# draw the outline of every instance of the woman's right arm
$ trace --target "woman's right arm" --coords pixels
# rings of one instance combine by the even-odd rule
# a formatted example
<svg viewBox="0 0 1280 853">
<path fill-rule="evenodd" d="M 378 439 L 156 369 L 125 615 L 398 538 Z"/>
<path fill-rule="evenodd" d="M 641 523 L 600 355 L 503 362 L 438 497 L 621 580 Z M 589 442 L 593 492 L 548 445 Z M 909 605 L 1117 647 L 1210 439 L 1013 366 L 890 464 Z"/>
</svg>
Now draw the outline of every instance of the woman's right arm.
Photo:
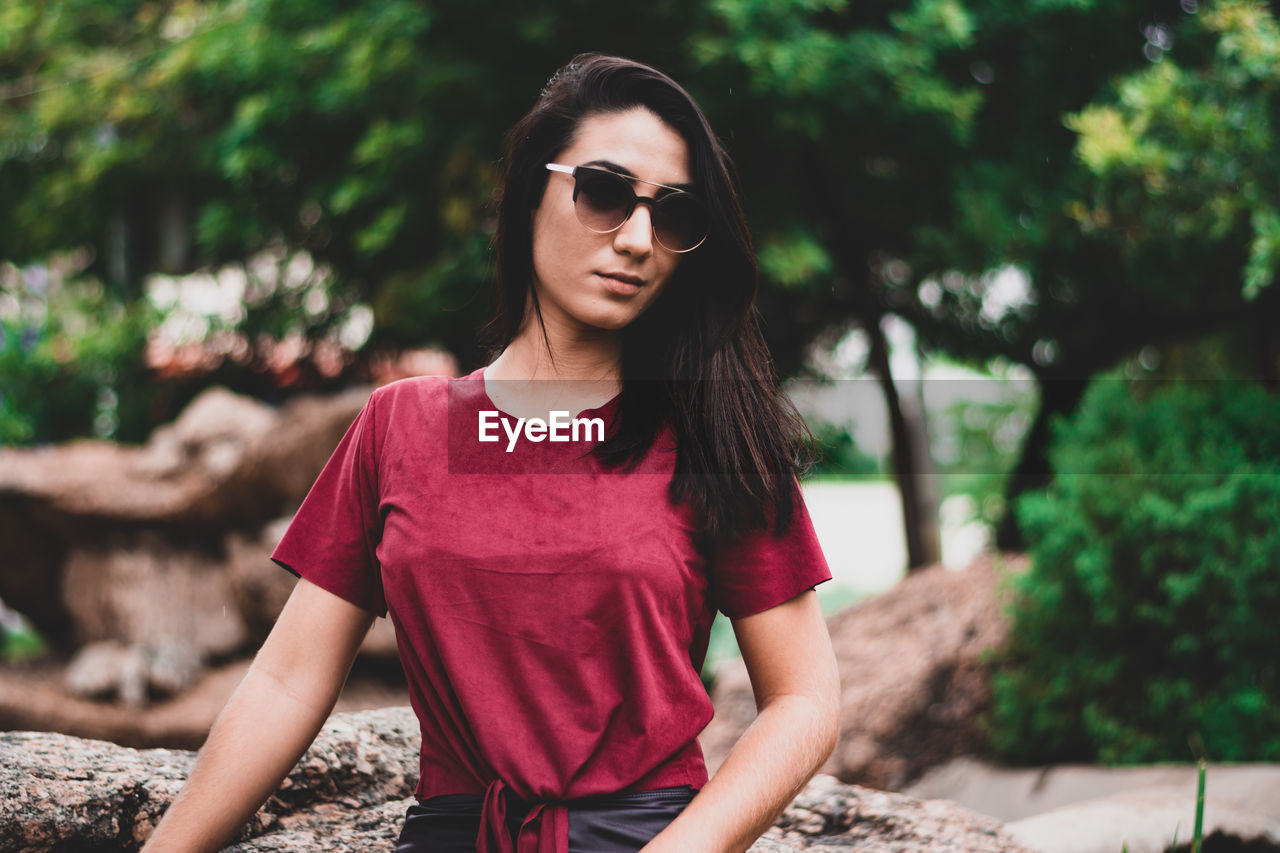
<svg viewBox="0 0 1280 853">
<path fill-rule="evenodd" d="M 357 651 L 374 618 L 373 614 L 301 578 L 245 677 L 216 720 L 185 785 L 144 847 L 144 853 L 215 851 L 223 847 L 279 785 L 315 737 L 336 702 Z"/>
</svg>

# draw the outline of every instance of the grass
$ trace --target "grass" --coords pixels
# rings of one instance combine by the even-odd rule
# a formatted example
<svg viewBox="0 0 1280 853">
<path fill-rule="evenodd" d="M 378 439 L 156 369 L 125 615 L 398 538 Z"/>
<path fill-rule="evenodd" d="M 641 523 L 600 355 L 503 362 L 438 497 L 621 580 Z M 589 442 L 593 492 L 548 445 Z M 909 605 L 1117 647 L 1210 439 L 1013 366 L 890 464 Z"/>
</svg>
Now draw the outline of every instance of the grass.
<svg viewBox="0 0 1280 853">
<path fill-rule="evenodd" d="M 1192 841 L 1191 842 L 1191 853 L 1200 853 L 1203 839 L 1203 817 L 1206 774 L 1206 762 L 1204 758 L 1199 758 L 1197 764 L 1197 792 Z M 1178 829 L 1176 826 L 1170 850 L 1176 850 Z M 1128 853 L 1127 843 L 1122 845 L 1122 853 Z"/>
<path fill-rule="evenodd" d="M 1200 853 L 1202 839 L 1203 817 L 1205 788 L 1206 766 L 1204 758 L 1200 758 L 1197 765 L 1198 769 L 1197 794 L 1191 853 Z"/>
</svg>

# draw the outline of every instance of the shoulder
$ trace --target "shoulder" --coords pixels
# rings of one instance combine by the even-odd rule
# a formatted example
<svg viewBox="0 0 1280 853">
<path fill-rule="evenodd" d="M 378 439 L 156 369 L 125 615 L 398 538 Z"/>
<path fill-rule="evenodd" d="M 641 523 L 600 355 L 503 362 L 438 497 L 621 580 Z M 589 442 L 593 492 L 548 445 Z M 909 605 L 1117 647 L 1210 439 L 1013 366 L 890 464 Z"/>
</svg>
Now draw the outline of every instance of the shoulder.
<svg viewBox="0 0 1280 853">
<path fill-rule="evenodd" d="M 451 384 L 458 381 L 444 376 L 421 376 L 397 380 L 374 390 L 361 416 L 371 428 L 379 443 L 385 437 L 392 437 L 405 432 L 417 433 L 422 430 L 445 426 L 450 406 Z"/>
<path fill-rule="evenodd" d="M 441 376 L 418 376 L 398 380 L 377 388 L 370 398 L 370 408 L 376 411 L 379 418 L 408 413 L 418 415 L 425 411 L 445 411 L 451 402 L 455 404 L 477 393 L 483 394 L 483 381 L 477 381 L 471 376 L 456 378 Z"/>
<path fill-rule="evenodd" d="M 375 389 L 371 398 L 378 404 L 392 404 L 401 401 L 430 399 L 443 396 L 447 393 L 449 382 L 457 381 L 444 376 L 415 376 L 394 381 Z"/>
</svg>

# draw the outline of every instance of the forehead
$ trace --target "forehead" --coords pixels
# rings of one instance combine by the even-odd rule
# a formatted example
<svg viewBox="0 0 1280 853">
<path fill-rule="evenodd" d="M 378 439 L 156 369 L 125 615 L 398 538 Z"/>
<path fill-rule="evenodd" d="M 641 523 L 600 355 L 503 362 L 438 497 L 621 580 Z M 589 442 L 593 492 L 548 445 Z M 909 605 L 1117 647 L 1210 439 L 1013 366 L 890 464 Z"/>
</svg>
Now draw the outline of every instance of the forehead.
<svg viewBox="0 0 1280 853">
<path fill-rule="evenodd" d="M 626 111 L 591 115 L 580 121 L 572 143 L 557 156 L 561 162 L 571 165 L 600 161 L 616 164 L 642 179 L 668 185 L 691 183 L 688 147 L 680 135 L 649 109 L 638 107 Z"/>
</svg>

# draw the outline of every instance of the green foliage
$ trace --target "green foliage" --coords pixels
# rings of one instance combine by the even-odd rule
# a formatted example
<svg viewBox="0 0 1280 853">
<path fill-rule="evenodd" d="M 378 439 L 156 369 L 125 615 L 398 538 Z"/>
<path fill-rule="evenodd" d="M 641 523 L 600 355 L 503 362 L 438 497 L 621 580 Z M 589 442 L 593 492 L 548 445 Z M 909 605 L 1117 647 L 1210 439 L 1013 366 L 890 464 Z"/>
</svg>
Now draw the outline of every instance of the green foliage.
<svg viewBox="0 0 1280 853">
<path fill-rule="evenodd" d="M 931 431 L 948 436 L 935 452 L 940 472 L 945 475 L 946 495 L 967 494 L 973 501 L 976 518 L 991 526 L 1003 516 L 1005 487 L 1009 472 L 1016 462 L 1021 441 L 1030 422 L 1034 399 L 1028 398 L 1020 400 L 985 401 L 973 400 L 954 403 L 941 414 L 940 423 L 931 422 Z"/>
<path fill-rule="evenodd" d="M 1005 665 L 994 677 L 993 744 L 1009 759 L 1032 762 L 1092 760 L 1116 763 L 1183 759 L 1192 733 L 1221 761 L 1280 759 L 1280 677 L 1277 672 L 1274 618 L 1280 597 L 1280 400 L 1252 383 L 1228 381 L 1172 384 L 1095 380 L 1076 415 L 1057 430 L 1052 458 L 1056 478 L 1050 491 L 1025 497 L 1018 508 L 1031 543 L 1033 569 L 1017 580 L 1012 632 Z"/>
<path fill-rule="evenodd" d="M 813 340 L 896 312 L 916 326 L 922 345 L 979 365 L 998 355 L 1038 372 L 1086 377 L 1147 345 L 1186 335 L 1189 326 L 1237 327 L 1276 309 L 1265 297 L 1280 251 L 1280 206 L 1276 201 L 1276 26 L 1266 7 L 1232 0 L 1196 16 L 1150 0 L 892 0 L 873 4 L 831 0 L 655 0 L 629 10 L 625 27 L 610 4 L 563 0 L 547 5 L 493 0 L 479 29 L 474 5 L 460 0 L 361 0 L 355 2 L 11 0 L 0 12 L 0 258 L 22 265 L 88 246 L 94 275 L 126 305 L 140 299 L 147 276 L 224 268 L 280 247 L 288 258 L 305 251 L 329 275 L 323 288 L 331 310 L 308 314 L 281 297 L 246 313 L 235 330 L 250 338 L 303 322 L 308 341 L 323 336 L 353 304 L 372 306 L 375 324 L 367 348 L 440 343 L 473 365 L 491 270 L 492 190 L 503 133 L 529 104 L 550 71 L 586 47 L 652 61 L 686 84 L 706 109 L 738 165 L 763 271 L 761 302 L 769 340 L 785 374 L 799 369 Z M 989 273 L 1012 262 L 1030 276 L 1028 308 L 995 316 L 986 310 Z M 1147 54 L 1134 33 L 1147 28 Z"/>
<path fill-rule="evenodd" d="M 477 30 L 474 5 L 456 0 L 427 4 L 407 0 L 349 3 L 267 0 L 89 3 L 84 0 L 18 0 L 0 16 L 0 232 L 0 259 L 26 265 L 56 252 L 94 247 L 93 273 L 128 300 L 139 296 L 146 275 L 219 268 L 282 246 L 288 256 L 304 250 L 331 273 L 334 302 L 372 304 L 377 313 L 371 347 L 441 342 L 468 363 L 479 355 L 473 340 L 486 311 L 492 214 L 489 204 L 504 132 L 529 105 L 551 71 L 588 45 L 679 68 L 679 33 L 698 22 L 697 10 L 675 0 L 654 0 L 619 26 L 609 5 L 567 1 L 552 9 L 507 1 L 486 6 L 486 26 Z M 412 316 L 393 313 L 407 304 L 402 292 L 417 284 L 434 298 L 411 300 Z M 151 235 L 167 228 L 174 238 L 165 251 Z M 380 298 L 387 285 L 400 289 L 400 297 Z"/>
<path fill-rule="evenodd" d="M 149 391 L 142 359 L 148 333 L 160 321 L 157 311 L 142 303 L 127 305 L 106 292 L 100 284 L 90 280 L 77 280 L 64 284 L 55 279 L 37 295 L 20 288 L 12 288 L 8 310 L 0 310 L 0 444 L 41 443 L 88 435 L 138 441 L 149 433 Z"/>
<path fill-rule="evenodd" d="M 38 633 L 25 624 L 13 627 L 0 624 L 0 664 L 14 664 L 42 657 L 48 652 L 48 644 Z"/>
<path fill-rule="evenodd" d="M 810 471 L 810 476 L 867 477 L 874 477 L 883 473 L 879 462 L 859 447 L 849 430 L 845 427 L 824 421 L 820 421 L 810 425 L 814 440 L 814 452 L 815 462 Z"/>
<path fill-rule="evenodd" d="M 1240 274 L 1245 298 L 1253 299 L 1274 280 L 1280 266 L 1280 125 L 1280 24 L 1264 4 L 1250 0 L 1228 0 L 1215 4 L 1203 17 L 1204 27 L 1218 39 L 1212 60 L 1198 68 L 1182 68 L 1167 60 L 1122 81 L 1116 100 L 1097 103 L 1068 118 L 1068 125 L 1079 134 L 1078 155 L 1097 177 L 1090 202 L 1074 202 L 1071 211 L 1085 229 L 1119 232 L 1139 253 L 1171 240 L 1196 240 L 1229 245 L 1232 238 L 1248 244 L 1248 255 Z"/>
</svg>

